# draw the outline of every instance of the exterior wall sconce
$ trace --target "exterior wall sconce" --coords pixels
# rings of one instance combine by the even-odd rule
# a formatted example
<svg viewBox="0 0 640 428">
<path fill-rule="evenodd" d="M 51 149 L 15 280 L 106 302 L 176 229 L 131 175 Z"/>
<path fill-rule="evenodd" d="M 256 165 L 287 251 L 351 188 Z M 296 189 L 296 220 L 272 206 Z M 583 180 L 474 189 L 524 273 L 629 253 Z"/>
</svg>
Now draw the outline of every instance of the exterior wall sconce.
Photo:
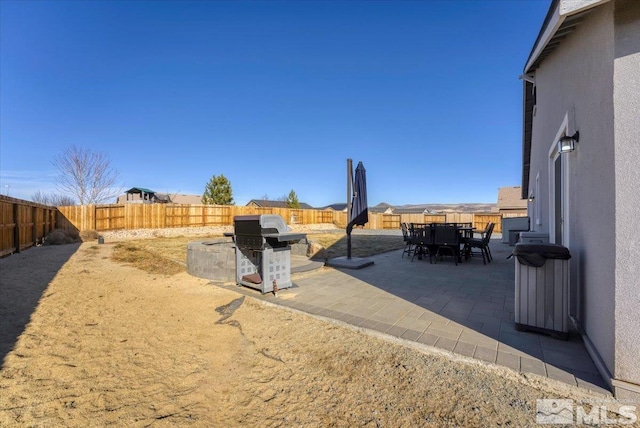
<svg viewBox="0 0 640 428">
<path fill-rule="evenodd" d="M 575 150 L 575 145 L 579 140 L 579 133 L 577 130 L 573 136 L 565 136 L 561 138 L 558 142 L 558 152 L 563 153 L 567 153 L 571 152 Z"/>
<path fill-rule="evenodd" d="M 530 192 L 528 197 L 528 201 L 531 202 L 533 202 L 535 198 L 534 194 L 532 193 L 534 192 Z"/>
</svg>

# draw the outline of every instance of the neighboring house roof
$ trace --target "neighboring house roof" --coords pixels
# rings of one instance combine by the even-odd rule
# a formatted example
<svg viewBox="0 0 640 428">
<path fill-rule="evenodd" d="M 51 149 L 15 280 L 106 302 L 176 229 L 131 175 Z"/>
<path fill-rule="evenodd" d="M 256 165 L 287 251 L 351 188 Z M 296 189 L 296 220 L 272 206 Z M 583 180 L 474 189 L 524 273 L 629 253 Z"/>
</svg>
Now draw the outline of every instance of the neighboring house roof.
<svg viewBox="0 0 640 428">
<path fill-rule="evenodd" d="M 383 202 L 382 202 L 373 207 L 374 208 L 382 208 L 386 209 L 389 208 L 393 208 L 393 206 L 387 203 Z"/>
<path fill-rule="evenodd" d="M 497 205 L 500 210 L 521 209 L 527 209 L 527 200 L 522 198 L 521 197 L 521 186 L 514 186 L 512 187 L 503 187 L 499 188 L 498 193 L 498 198 Z"/>
<path fill-rule="evenodd" d="M 521 198 L 527 198 L 529 190 L 529 181 L 531 146 L 531 133 L 534 107 L 535 103 L 535 71 L 546 57 L 561 44 L 562 40 L 580 24 L 584 15 L 592 11 L 594 7 L 608 2 L 611 0 L 553 0 L 548 11 L 542 26 L 525 65 L 522 78 L 524 95 L 523 99 L 524 115 L 523 144 L 523 161 Z"/>
<path fill-rule="evenodd" d="M 331 209 L 335 211 L 345 211 L 347 208 L 347 204 L 345 203 L 333 203 L 335 204 L 328 205 L 324 207 L 320 208 L 324 210 L 327 209 Z"/>
<path fill-rule="evenodd" d="M 166 202 L 163 197 L 152 190 L 147 188 L 137 187 L 132 187 L 131 189 L 127 190 L 124 194 L 117 197 L 116 203 L 123 203 L 129 201 L 135 202 L 138 201 L 147 201 L 151 202 L 155 201 L 160 202 Z M 129 195 L 132 195 L 131 200 Z"/>
<path fill-rule="evenodd" d="M 387 204 L 379 204 L 373 207 L 368 207 L 368 212 L 379 213 L 383 213 L 393 207 Z M 335 211 L 347 211 L 347 203 L 335 203 L 321 208 L 319 209 L 331 209 Z"/>
<path fill-rule="evenodd" d="M 169 194 L 172 203 L 179 204 L 188 204 L 193 205 L 198 204 L 202 204 L 202 195 L 184 194 Z"/>
<path fill-rule="evenodd" d="M 149 200 L 162 203 L 189 204 L 189 205 L 196 204 L 202 204 L 201 195 L 183 194 L 161 193 L 156 192 L 150 189 L 139 187 L 134 187 L 124 192 L 126 193 L 117 197 L 117 203 L 127 202 L 127 195 L 137 195 L 141 199 L 143 193 L 148 195 Z M 135 202 L 138 199 L 134 199 Z"/>
<path fill-rule="evenodd" d="M 172 201 L 169 195 L 164 193 L 156 193 L 153 195 L 153 199 L 155 202 L 162 203 L 171 203 Z"/>
<path fill-rule="evenodd" d="M 391 205 L 387 203 L 383 202 L 380 203 L 372 207 L 367 208 L 369 211 L 375 213 L 385 213 L 389 214 L 393 213 L 395 208 Z"/>
<path fill-rule="evenodd" d="M 397 207 L 393 208 L 393 214 L 427 214 L 427 211 L 425 207 Z"/>
<path fill-rule="evenodd" d="M 136 187 L 132 187 L 132 188 L 126 191 L 125 193 L 134 194 L 146 193 L 149 194 L 155 194 L 156 192 L 152 190 L 146 188 Z"/>
<path fill-rule="evenodd" d="M 251 199 L 246 205 L 248 206 L 253 204 L 259 207 L 282 208 L 288 208 L 288 201 L 277 201 L 269 200 Z M 303 202 L 299 202 L 299 209 L 314 209 L 309 205 Z"/>
<path fill-rule="evenodd" d="M 389 206 L 383 206 L 377 205 L 373 207 L 368 207 L 368 211 L 374 213 L 392 213 L 394 209 L 393 207 Z"/>
</svg>

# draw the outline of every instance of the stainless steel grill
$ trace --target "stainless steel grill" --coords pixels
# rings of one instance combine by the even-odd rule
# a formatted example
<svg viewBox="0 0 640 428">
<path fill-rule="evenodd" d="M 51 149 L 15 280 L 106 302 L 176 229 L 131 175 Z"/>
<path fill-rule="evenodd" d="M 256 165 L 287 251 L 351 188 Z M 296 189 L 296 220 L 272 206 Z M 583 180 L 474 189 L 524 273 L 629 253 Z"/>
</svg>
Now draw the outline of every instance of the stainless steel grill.
<svg viewBox="0 0 640 428">
<path fill-rule="evenodd" d="M 278 215 L 234 216 L 234 240 L 236 248 L 236 284 L 258 289 L 263 293 L 274 291 L 274 285 L 279 289 L 289 288 L 292 284 L 290 276 L 291 266 L 291 244 L 306 238 L 306 234 L 289 232 L 284 219 Z"/>
</svg>

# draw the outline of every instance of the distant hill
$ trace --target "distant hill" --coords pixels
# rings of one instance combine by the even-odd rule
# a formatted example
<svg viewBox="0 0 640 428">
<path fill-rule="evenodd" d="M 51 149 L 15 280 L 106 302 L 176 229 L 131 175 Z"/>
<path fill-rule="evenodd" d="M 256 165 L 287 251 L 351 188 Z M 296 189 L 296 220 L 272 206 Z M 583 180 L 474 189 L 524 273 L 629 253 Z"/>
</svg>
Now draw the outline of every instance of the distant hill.
<svg viewBox="0 0 640 428">
<path fill-rule="evenodd" d="M 498 212 L 498 203 L 469 203 L 447 204 L 412 204 L 398 205 L 394 206 L 384 202 L 382 202 L 374 206 L 370 206 L 369 211 L 377 213 L 382 213 L 391 208 L 395 214 L 423 213 L 426 209 L 430 213 L 445 213 L 449 212 L 468 213 L 481 213 Z M 346 203 L 337 203 L 318 209 L 324 209 L 331 208 L 337 211 L 341 211 L 346 210 Z"/>
<path fill-rule="evenodd" d="M 498 210 L 497 203 L 460 203 L 458 204 L 416 204 L 412 205 L 410 204 L 393 207 L 397 210 L 417 212 L 426 210 L 429 212 L 439 213 L 444 212 L 460 212 L 464 213 L 483 212 L 497 212 Z"/>
</svg>

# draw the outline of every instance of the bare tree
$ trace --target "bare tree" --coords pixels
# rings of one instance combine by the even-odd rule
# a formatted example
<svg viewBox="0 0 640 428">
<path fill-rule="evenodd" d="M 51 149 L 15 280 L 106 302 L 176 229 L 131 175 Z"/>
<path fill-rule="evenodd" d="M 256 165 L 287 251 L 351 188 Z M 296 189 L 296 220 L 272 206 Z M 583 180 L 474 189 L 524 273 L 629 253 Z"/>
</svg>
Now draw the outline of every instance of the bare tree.
<svg viewBox="0 0 640 428">
<path fill-rule="evenodd" d="M 122 187 L 118 185 L 119 173 L 112 167 L 109 159 L 104 153 L 91 151 L 91 150 L 73 145 L 65 150 L 61 155 L 55 157 L 52 162 L 59 172 L 56 180 L 58 188 L 62 193 L 73 195 L 81 205 L 99 203 L 116 197 L 121 193 Z"/>
<path fill-rule="evenodd" d="M 38 190 L 32 194 L 31 199 L 34 202 L 45 205 L 51 205 L 51 199 L 50 195 L 47 195 L 43 193 L 39 190 Z"/>
<path fill-rule="evenodd" d="M 57 194 L 45 194 L 38 190 L 31 196 L 31 201 L 45 205 L 56 206 L 70 206 L 76 204 L 75 200 L 69 196 Z"/>
</svg>

